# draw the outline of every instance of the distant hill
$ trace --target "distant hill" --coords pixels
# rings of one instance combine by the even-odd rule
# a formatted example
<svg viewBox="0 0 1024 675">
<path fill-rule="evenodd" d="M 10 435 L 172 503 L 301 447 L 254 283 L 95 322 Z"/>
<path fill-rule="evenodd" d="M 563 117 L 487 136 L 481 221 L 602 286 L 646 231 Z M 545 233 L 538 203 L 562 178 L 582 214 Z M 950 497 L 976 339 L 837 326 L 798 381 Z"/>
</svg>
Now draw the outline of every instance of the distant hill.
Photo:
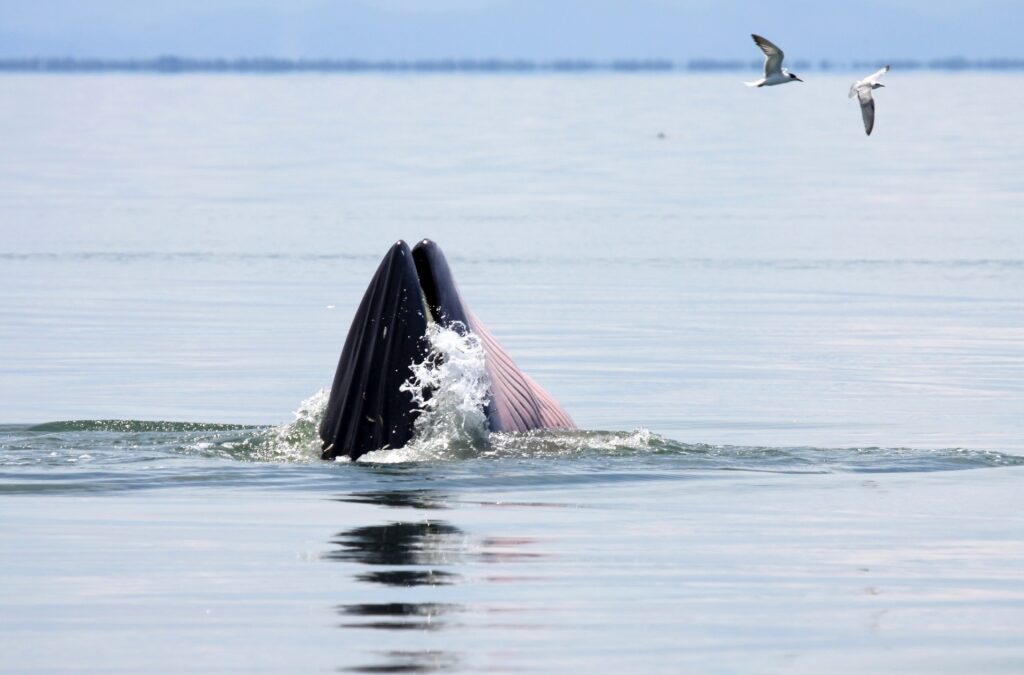
<svg viewBox="0 0 1024 675">
<path fill-rule="evenodd" d="M 759 31 L 781 45 L 792 60 L 880 63 L 886 61 L 924 62 L 966 54 L 985 63 L 997 58 L 1024 59 L 1024 43 L 1016 34 L 1024 21 L 1024 3 L 1017 0 L 863 0 L 854 4 L 813 0 L 731 0 L 727 2 L 700 0 L 183 0 L 165 3 L 128 0 L 0 0 L 0 58 L 56 57 L 110 60 L 152 59 L 159 54 L 176 54 L 186 59 L 237 60 L 254 54 L 295 61 L 341 59 L 378 63 L 445 62 L 453 60 L 548 63 L 581 59 L 601 63 L 643 61 L 652 55 L 681 64 L 702 56 L 701 63 L 745 62 L 758 56 L 748 34 Z"/>
<path fill-rule="evenodd" d="M 356 59 L 285 59 L 277 58 L 203 59 L 164 56 L 150 59 L 0 58 L 0 72 L 83 73 L 91 72 L 186 73 L 280 73 L 437 72 L 491 72 L 528 73 L 559 72 L 595 72 L 740 71 L 755 71 L 761 67 L 761 61 L 730 61 L 699 59 L 679 63 L 663 59 L 600 61 L 580 59 L 566 59 L 553 61 L 448 59 L 407 61 L 393 60 L 372 61 Z M 1024 70 L 1024 59 L 969 60 L 961 58 L 926 61 L 901 61 L 894 64 L 899 70 Z M 816 62 L 793 60 L 793 68 L 803 71 L 814 70 L 863 70 L 881 67 L 881 62 L 838 63 L 829 61 Z"/>
</svg>

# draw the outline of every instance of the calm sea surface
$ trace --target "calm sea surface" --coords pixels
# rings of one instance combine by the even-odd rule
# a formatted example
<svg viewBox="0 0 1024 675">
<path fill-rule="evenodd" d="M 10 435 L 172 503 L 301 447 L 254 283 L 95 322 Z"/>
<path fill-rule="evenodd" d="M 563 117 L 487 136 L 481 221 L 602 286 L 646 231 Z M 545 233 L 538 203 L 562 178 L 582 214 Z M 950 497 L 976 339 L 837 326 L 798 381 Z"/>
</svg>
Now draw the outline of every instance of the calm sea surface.
<svg viewBox="0 0 1024 675">
<path fill-rule="evenodd" d="M 490 76 L 3 76 L 0 121 L 0 671 L 7 672 L 870 672 L 1021 672 L 1024 668 L 1024 110 L 1024 75 L 894 73 L 878 93 L 875 132 L 865 137 L 857 105 L 845 96 L 853 75 L 811 74 L 806 84 L 749 91 L 738 74 Z M 315 426 L 352 314 L 381 256 L 395 239 L 439 241 L 469 303 L 523 367 L 571 411 L 581 431 L 493 437 L 474 452 L 422 446 L 353 463 L 319 462 Z M 950 80 L 967 94 L 950 104 Z"/>
</svg>

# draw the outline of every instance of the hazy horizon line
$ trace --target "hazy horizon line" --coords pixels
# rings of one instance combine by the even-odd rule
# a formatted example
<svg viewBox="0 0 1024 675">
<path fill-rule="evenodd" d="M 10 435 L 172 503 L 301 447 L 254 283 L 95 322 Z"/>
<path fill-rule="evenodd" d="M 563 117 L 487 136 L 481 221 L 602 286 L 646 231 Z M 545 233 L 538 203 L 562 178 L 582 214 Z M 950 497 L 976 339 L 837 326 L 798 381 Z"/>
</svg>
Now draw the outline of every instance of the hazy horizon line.
<svg viewBox="0 0 1024 675">
<path fill-rule="evenodd" d="M 565 72 L 608 71 L 616 72 L 723 71 L 761 70 L 762 59 L 745 60 L 697 58 L 684 61 L 660 58 L 596 60 L 583 58 L 546 60 L 489 58 L 485 59 L 461 58 L 389 59 L 248 57 L 228 58 L 207 58 L 164 55 L 155 57 L 122 59 L 67 57 L 0 57 L 0 72 L 36 72 L 59 73 L 90 72 L 200 73 L 235 72 L 266 73 L 307 72 Z M 898 59 L 867 61 L 848 61 L 796 59 L 791 64 L 793 70 L 849 70 L 881 67 L 887 64 L 902 70 L 1024 70 L 1024 58 L 970 59 L 960 56 L 931 59 Z"/>
</svg>

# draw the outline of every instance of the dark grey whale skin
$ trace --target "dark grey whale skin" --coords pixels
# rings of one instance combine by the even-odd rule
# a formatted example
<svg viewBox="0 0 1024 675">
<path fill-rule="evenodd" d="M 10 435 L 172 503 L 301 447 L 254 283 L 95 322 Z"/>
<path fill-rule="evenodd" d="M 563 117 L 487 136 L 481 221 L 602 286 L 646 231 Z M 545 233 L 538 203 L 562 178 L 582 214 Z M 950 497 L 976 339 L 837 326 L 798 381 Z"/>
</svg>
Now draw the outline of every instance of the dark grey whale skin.
<svg viewBox="0 0 1024 675">
<path fill-rule="evenodd" d="M 320 430 L 323 460 L 346 456 L 354 460 L 368 452 L 404 446 L 412 437 L 418 412 L 409 393 L 400 391 L 400 385 L 410 377 L 410 365 L 423 361 L 428 352 L 425 333 L 431 320 L 447 327 L 474 332 L 484 344 L 486 368 L 491 381 L 490 400 L 485 410 L 490 431 L 525 431 L 544 428 L 576 428 L 573 420 L 553 398 L 517 367 L 498 342 L 462 300 L 444 254 L 436 243 L 423 239 L 412 251 L 404 241 L 397 241 L 385 255 L 367 289 L 353 319 L 340 358 Z"/>
<path fill-rule="evenodd" d="M 398 389 L 409 376 L 409 365 L 423 360 L 427 352 L 424 340 L 427 324 L 419 281 L 409 247 L 400 240 L 391 247 L 380 264 L 357 309 L 341 353 L 325 413 L 320 426 L 323 460 L 346 454 L 354 460 L 365 453 L 385 447 L 402 447 L 412 436 L 416 413 L 411 395 Z"/>
</svg>

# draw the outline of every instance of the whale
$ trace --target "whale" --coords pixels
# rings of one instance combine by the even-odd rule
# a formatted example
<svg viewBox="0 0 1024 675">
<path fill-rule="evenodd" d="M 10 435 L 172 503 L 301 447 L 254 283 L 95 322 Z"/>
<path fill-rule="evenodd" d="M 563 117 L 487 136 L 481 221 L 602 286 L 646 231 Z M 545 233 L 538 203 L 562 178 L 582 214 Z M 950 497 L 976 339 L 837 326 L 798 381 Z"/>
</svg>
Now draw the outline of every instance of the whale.
<svg viewBox="0 0 1024 675">
<path fill-rule="evenodd" d="M 509 354 L 465 303 L 439 244 L 424 238 L 412 248 L 401 239 L 393 244 L 381 261 L 362 298 L 347 333 L 319 429 L 322 459 L 333 460 L 344 457 L 356 460 L 366 453 L 403 447 L 413 439 L 415 422 L 420 413 L 411 392 L 401 386 L 412 377 L 412 367 L 429 357 L 427 330 L 433 324 L 476 335 L 483 350 L 489 388 L 484 414 L 489 432 L 523 432 L 541 429 L 576 429 L 573 419 L 553 397 L 518 367 Z"/>
</svg>

